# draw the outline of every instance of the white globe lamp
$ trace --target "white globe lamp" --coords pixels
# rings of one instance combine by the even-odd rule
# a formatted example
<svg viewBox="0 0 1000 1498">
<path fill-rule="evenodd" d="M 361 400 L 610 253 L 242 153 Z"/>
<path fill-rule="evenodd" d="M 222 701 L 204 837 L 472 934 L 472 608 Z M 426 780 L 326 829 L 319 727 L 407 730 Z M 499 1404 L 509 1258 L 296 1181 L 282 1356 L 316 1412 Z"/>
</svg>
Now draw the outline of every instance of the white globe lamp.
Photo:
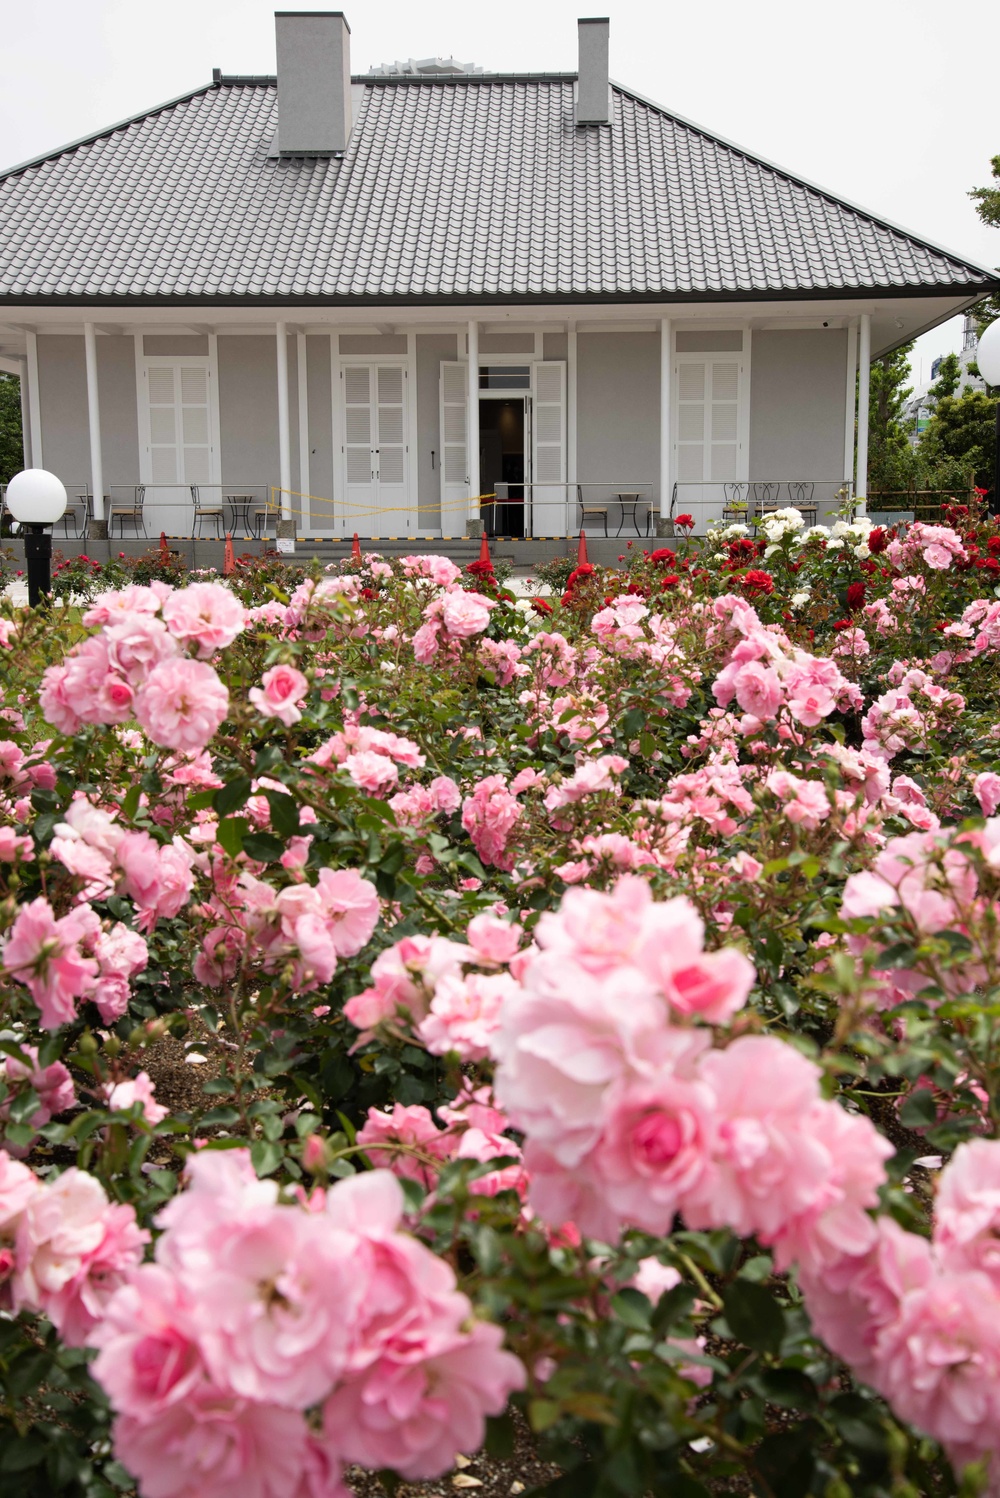
<svg viewBox="0 0 1000 1498">
<path fill-rule="evenodd" d="M 56 475 L 42 469 L 27 469 L 15 475 L 7 485 L 6 506 L 11 516 L 25 528 L 25 555 L 28 585 L 29 605 L 35 608 L 50 591 L 52 540 L 50 527 L 62 517 L 66 510 L 67 498 L 65 487 Z"/>
<path fill-rule="evenodd" d="M 990 387 L 1000 387 L 1000 317 L 984 331 L 979 340 L 976 356 L 976 361 L 983 379 Z M 993 485 L 990 497 L 990 510 L 993 515 L 1000 514 L 1000 401 L 997 401 Z"/>
</svg>

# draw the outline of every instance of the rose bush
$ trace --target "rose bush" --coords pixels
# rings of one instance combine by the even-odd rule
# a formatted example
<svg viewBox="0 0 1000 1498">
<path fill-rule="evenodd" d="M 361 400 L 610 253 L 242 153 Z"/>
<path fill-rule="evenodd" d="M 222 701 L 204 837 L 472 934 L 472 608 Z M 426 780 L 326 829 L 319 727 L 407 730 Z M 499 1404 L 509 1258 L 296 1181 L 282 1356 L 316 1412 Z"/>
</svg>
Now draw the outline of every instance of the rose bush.
<svg viewBox="0 0 1000 1498">
<path fill-rule="evenodd" d="M 626 558 L 625 570 L 571 568 L 562 595 L 539 608 L 441 557 L 369 558 L 254 595 L 209 579 L 177 585 L 159 576 L 93 594 L 81 619 L 7 610 L 0 620 L 0 1003 L 0 1478 L 16 1492 L 187 1498 L 342 1498 L 353 1463 L 407 1480 L 442 1477 L 460 1454 L 510 1441 L 509 1404 L 521 1406 L 545 1454 L 565 1471 L 553 1494 L 1000 1494 L 1000 1110 L 999 534 L 958 507 L 941 523 L 888 534 L 859 520 L 806 531 L 796 511 Z"/>
</svg>

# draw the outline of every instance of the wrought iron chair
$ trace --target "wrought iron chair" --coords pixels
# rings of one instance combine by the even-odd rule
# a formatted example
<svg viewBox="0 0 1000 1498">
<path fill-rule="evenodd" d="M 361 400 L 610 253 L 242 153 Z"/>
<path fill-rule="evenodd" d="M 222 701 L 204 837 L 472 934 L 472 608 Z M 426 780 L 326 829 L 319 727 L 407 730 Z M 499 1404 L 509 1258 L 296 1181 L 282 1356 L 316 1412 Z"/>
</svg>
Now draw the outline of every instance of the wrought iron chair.
<svg viewBox="0 0 1000 1498">
<path fill-rule="evenodd" d="M 726 482 L 724 486 L 724 502 L 722 514 L 724 520 L 732 522 L 738 522 L 747 518 L 750 507 L 750 493 L 751 487 L 748 482 Z"/>
<path fill-rule="evenodd" d="M 585 502 L 583 495 L 582 485 L 577 484 L 577 491 L 578 503 L 580 511 L 580 526 L 584 529 L 588 518 L 596 518 L 602 522 L 605 536 L 608 537 L 608 506 Z"/>
<path fill-rule="evenodd" d="M 814 499 L 815 489 L 815 483 L 808 481 L 792 481 L 787 484 L 789 504 L 800 511 L 808 524 L 815 524 L 817 513 L 817 506 Z"/>
<path fill-rule="evenodd" d="M 200 498 L 199 486 L 192 484 L 190 488 L 194 509 L 194 526 L 192 534 L 202 535 L 201 525 L 205 519 L 210 519 L 215 524 L 217 539 L 223 539 L 225 532 L 225 511 L 223 505 L 202 505 Z"/>
<path fill-rule="evenodd" d="M 120 535 L 124 539 L 124 525 L 126 520 L 135 527 L 136 537 L 140 532 L 146 538 L 146 532 L 143 513 L 146 485 L 140 484 L 135 486 L 119 485 L 110 485 L 110 501 L 108 513 L 109 536 L 113 535 L 113 528 L 116 517 L 119 523 Z M 131 499 L 118 502 L 114 500 L 114 489 L 131 490 Z"/>
<path fill-rule="evenodd" d="M 755 513 L 760 514 L 779 507 L 780 501 L 781 483 L 772 481 L 753 482 L 751 486 L 753 506 Z"/>
<path fill-rule="evenodd" d="M 67 506 L 61 521 L 65 537 L 70 538 L 69 526 L 72 522 L 74 539 L 85 538 L 88 533 L 91 514 L 91 497 L 88 485 L 67 486 Z"/>
</svg>

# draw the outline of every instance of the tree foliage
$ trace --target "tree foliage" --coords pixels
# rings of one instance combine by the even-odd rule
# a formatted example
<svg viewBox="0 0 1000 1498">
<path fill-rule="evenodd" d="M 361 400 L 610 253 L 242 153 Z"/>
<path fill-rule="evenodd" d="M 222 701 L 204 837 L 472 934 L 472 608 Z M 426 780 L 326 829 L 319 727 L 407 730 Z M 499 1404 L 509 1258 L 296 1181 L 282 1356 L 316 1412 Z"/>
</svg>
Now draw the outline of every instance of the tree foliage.
<svg viewBox="0 0 1000 1498">
<path fill-rule="evenodd" d="M 976 485 L 989 488 L 992 478 L 997 398 L 980 391 L 969 389 L 960 396 L 946 395 L 939 400 L 921 444 L 921 453 L 932 463 L 955 461 L 974 473 Z"/>
<path fill-rule="evenodd" d="M 884 490 L 906 488 L 914 480 L 916 461 L 909 439 L 908 425 L 904 419 L 905 405 L 911 394 L 909 356 L 914 346 L 911 341 L 872 363 L 870 374 L 869 439 L 869 488 Z"/>
<path fill-rule="evenodd" d="M 20 395 L 20 381 L 15 377 L 0 373 L 0 483 L 7 483 L 13 475 L 24 467 Z"/>
</svg>

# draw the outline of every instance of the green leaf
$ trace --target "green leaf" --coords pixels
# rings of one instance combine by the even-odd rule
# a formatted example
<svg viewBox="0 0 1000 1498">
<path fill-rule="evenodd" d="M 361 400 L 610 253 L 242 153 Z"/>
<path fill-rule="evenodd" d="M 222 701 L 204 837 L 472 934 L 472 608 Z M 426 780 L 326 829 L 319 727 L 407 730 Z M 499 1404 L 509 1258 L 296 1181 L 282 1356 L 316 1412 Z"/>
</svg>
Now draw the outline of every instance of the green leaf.
<svg viewBox="0 0 1000 1498">
<path fill-rule="evenodd" d="M 620 1321 L 631 1330 L 646 1332 L 650 1330 L 651 1318 L 651 1307 L 648 1298 L 639 1291 L 632 1288 L 624 1288 L 611 1298 L 611 1306 Z"/>
<path fill-rule="evenodd" d="M 652 734 L 648 732 L 643 732 L 639 737 L 639 752 L 642 757 L 647 759 L 651 758 L 656 748 L 656 742 Z"/>
<path fill-rule="evenodd" d="M 783 1367 L 763 1370 L 751 1382 L 751 1386 L 769 1403 L 787 1409 L 805 1411 L 814 1410 L 818 1403 L 818 1392 L 812 1379 L 798 1369 Z"/>
<path fill-rule="evenodd" d="M 784 1498 L 805 1498 L 811 1489 L 815 1465 L 813 1450 L 822 1433 L 815 1421 L 806 1421 L 784 1432 L 768 1435 L 760 1444 L 755 1454 L 755 1467 L 769 1485 L 769 1491 Z"/>
<path fill-rule="evenodd" d="M 509 1460 L 514 1456 L 516 1440 L 516 1429 L 509 1412 L 500 1416 L 488 1417 L 487 1422 L 485 1449 L 488 1455 L 496 1460 Z"/>
<path fill-rule="evenodd" d="M 225 817 L 245 805 L 251 794 L 251 779 L 245 775 L 239 775 L 215 791 L 212 803 L 220 818 Z"/>
<path fill-rule="evenodd" d="M 245 818 L 229 817 L 219 821 L 217 828 L 217 842 L 230 857 L 236 858 L 243 849 L 243 839 L 249 825 Z"/>
<path fill-rule="evenodd" d="M 696 1295 L 694 1288 L 685 1283 L 680 1283 L 661 1296 L 654 1310 L 651 1323 L 654 1331 L 662 1336 L 673 1323 L 687 1315 L 695 1301 Z"/>
<path fill-rule="evenodd" d="M 207 1111 L 199 1119 L 200 1124 L 206 1127 L 213 1126 L 228 1127 L 240 1121 L 240 1112 L 232 1106 L 218 1106 Z"/>
<path fill-rule="evenodd" d="M 932 1091 L 926 1087 L 917 1087 L 904 1100 L 899 1110 L 899 1119 L 905 1128 L 923 1128 L 934 1125 L 937 1121 L 937 1105 Z"/>
<path fill-rule="evenodd" d="M 725 1318 L 734 1336 L 746 1346 L 760 1353 L 778 1353 L 784 1337 L 785 1326 L 783 1312 L 770 1290 L 764 1286 L 745 1279 L 737 1279 L 727 1289 L 723 1297 L 723 1307 Z"/>
<path fill-rule="evenodd" d="M 121 817 L 124 822 L 133 820 L 138 809 L 141 793 L 141 786 L 136 782 L 130 787 L 123 800 L 121 810 Z"/>
<path fill-rule="evenodd" d="M 45 1460 L 47 1452 L 47 1443 L 38 1432 L 32 1431 L 15 1441 L 5 1444 L 0 1455 L 0 1471 L 7 1473 L 23 1472 L 40 1465 Z"/>
<path fill-rule="evenodd" d="M 279 860 L 285 850 L 285 845 L 277 838 L 267 833 L 254 833 L 246 835 L 243 839 L 243 849 L 249 858 L 262 863 L 275 862 Z"/>
<path fill-rule="evenodd" d="M 280 1144 L 267 1140 L 257 1140 L 251 1146 L 251 1159 L 256 1173 L 260 1178 L 271 1174 L 282 1164 L 283 1152 Z"/>
<path fill-rule="evenodd" d="M 282 837 L 298 836 L 300 832 L 299 804 L 294 797 L 284 792 L 267 790 L 265 794 L 269 805 L 271 824 L 275 833 Z"/>
</svg>

